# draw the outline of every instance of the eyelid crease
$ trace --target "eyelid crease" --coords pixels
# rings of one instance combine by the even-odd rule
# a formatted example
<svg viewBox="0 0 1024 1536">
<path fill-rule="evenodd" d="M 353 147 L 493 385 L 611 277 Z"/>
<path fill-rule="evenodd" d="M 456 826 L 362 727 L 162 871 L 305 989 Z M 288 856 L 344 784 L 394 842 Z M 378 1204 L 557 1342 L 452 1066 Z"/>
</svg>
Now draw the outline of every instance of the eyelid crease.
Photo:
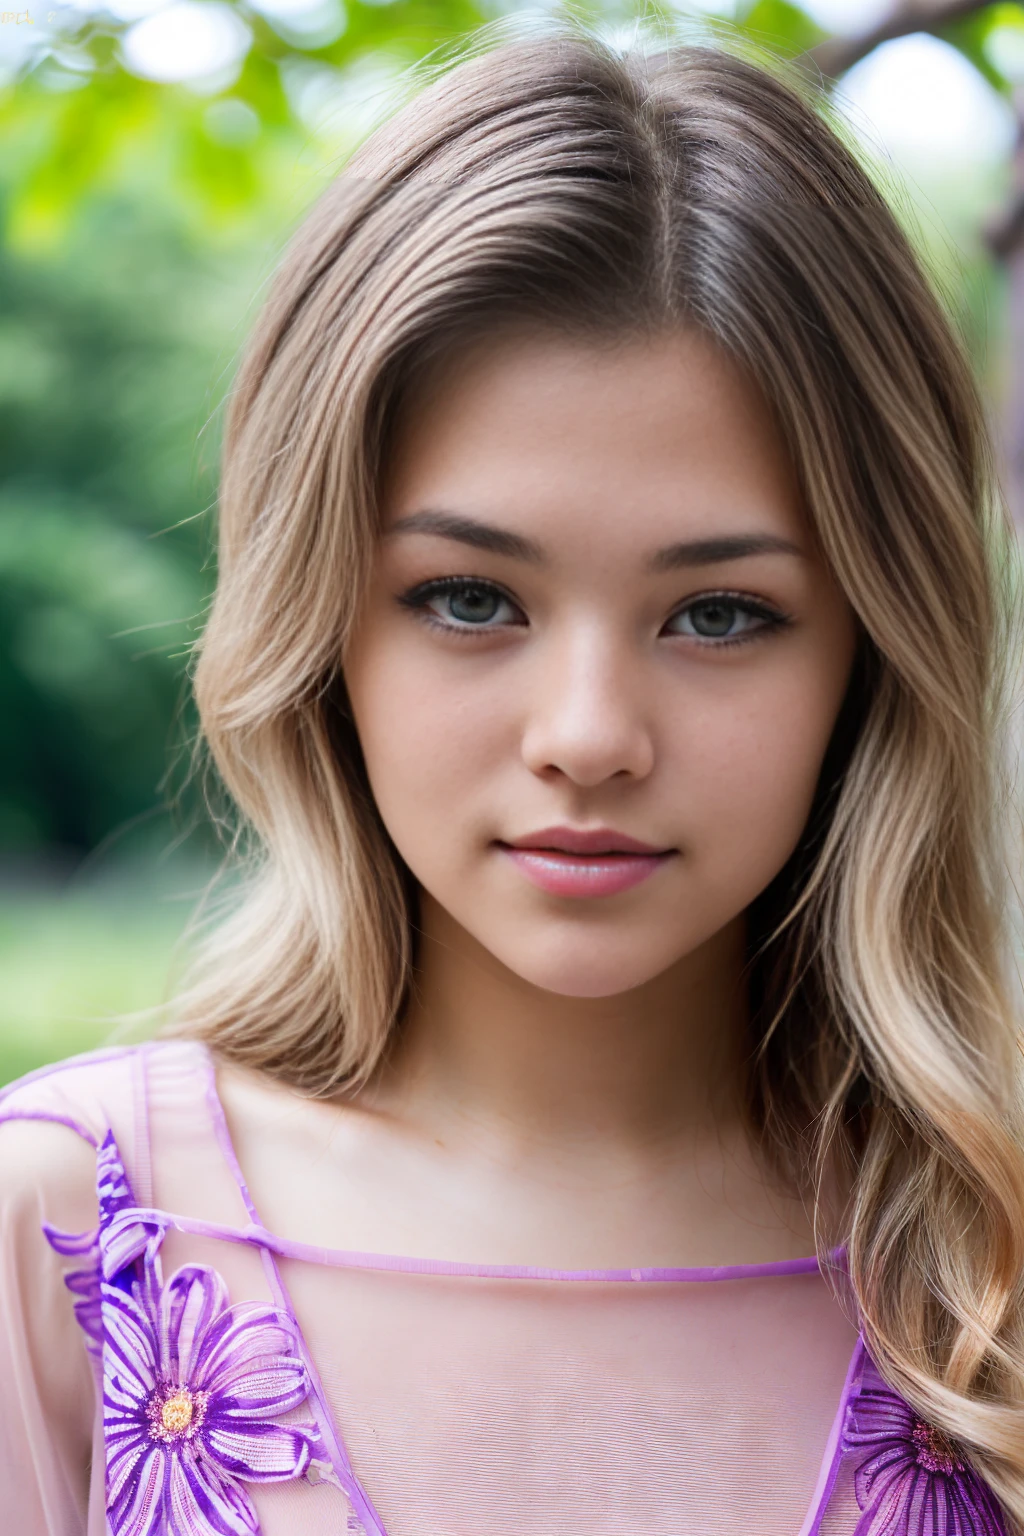
<svg viewBox="0 0 1024 1536">
<path fill-rule="evenodd" d="M 468 576 L 446 576 L 427 580 L 408 589 L 398 597 L 398 601 L 404 605 L 412 608 L 421 606 L 428 598 L 434 595 L 469 588 L 493 591 L 518 608 L 522 606 L 509 590 L 491 578 Z"/>
<path fill-rule="evenodd" d="M 518 602 L 508 588 L 493 578 L 466 574 L 431 578 L 408 589 L 400 595 L 400 601 L 411 601 L 434 592 L 455 590 L 466 587 L 476 587 L 499 592 L 510 601 Z M 742 604 L 761 607 L 770 612 L 782 612 L 776 605 L 769 600 L 744 590 L 718 587 L 705 589 L 687 595 L 673 612 L 700 601 L 727 600 Z"/>
<path fill-rule="evenodd" d="M 528 618 L 518 601 L 499 583 L 490 578 L 449 575 L 427 580 L 399 595 L 396 601 L 434 628 L 449 635 L 467 636 L 491 633 L 520 625 L 485 623 L 477 624 L 448 620 L 430 612 L 428 605 L 431 597 L 469 588 L 483 589 L 495 593 L 517 610 L 529 624 Z M 747 592 L 717 588 L 688 595 L 665 619 L 659 634 L 676 618 L 702 605 L 721 603 L 733 606 L 764 621 L 760 627 L 731 636 L 713 637 L 696 635 L 686 636 L 707 647 L 721 647 L 745 642 L 767 632 L 781 630 L 791 624 L 791 616 L 766 599 Z"/>
</svg>

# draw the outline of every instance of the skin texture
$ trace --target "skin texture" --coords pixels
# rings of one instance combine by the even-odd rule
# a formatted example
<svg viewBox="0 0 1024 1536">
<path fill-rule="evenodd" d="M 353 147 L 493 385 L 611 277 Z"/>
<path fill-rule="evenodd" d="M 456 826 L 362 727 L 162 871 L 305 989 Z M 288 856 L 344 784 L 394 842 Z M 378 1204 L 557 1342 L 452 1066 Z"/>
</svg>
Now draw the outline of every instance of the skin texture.
<svg viewBox="0 0 1024 1536">
<path fill-rule="evenodd" d="M 403 411 L 383 487 L 377 566 L 343 668 L 379 812 L 422 890 L 415 995 L 387 1066 L 355 1103 L 317 1106 L 300 1127 L 286 1092 L 225 1068 L 222 1085 L 236 1134 L 256 1161 L 298 1146 L 332 1188 L 346 1245 L 471 1260 L 564 1266 L 753 1262 L 810 1253 L 814 1244 L 801 1202 L 770 1186 L 745 1135 L 740 1105 L 745 909 L 781 868 L 799 840 L 854 658 L 857 626 L 817 550 L 787 458 L 759 392 L 704 336 L 688 331 L 603 345 L 536 333 L 490 339 L 434 368 Z M 616 830 L 663 853 L 650 877 L 616 895 L 557 896 L 527 880 L 506 845 L 550 826 Z M 479 548 L 481 524 L 514 540 Z M 423 591 L 425 583 L 459 579 L 469 588 Z"/>
</svg>

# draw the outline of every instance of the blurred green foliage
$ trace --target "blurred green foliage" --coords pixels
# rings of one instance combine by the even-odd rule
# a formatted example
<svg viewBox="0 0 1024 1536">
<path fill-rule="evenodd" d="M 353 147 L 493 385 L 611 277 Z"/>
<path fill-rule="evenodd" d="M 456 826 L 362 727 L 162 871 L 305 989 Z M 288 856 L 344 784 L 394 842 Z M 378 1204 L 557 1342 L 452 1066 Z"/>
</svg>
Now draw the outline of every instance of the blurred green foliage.
<svg viewBox="0 0 1024 1536">
<path fill-rule="evenodd" d="M 168 1000 L 174 963 L 198 886 L 195 871 L 155 868 L 116 870 L 92 879 L 88 874 L 73 877 L 61 890 L 49 884 L 16 884 L 0 891 L 0 1085 L 46 1063 L 108 1043 L 130 1042 L 152 1032 L 162 1003 Z"/>
<path fill-rule="evenodd" d="M 0 760 L 0 839 L 7 850 L 26 851 L 54 844 L 88 850 L 120 825 L 153 810 L 165 772 L 187 654 L 207 592 L 205 510 L 215 496 L 213 445 L 204 434 L 225 342 L 236 314 L 241 262 L 198 249 L 158 201 L 90 200 L 55 250 L 26 256 L 0 249 L 0 663 L 0 700 L 6 745 Z"/>
<path fill-rule="evenodd" d="M 794 0 L 737 0 L 727 21 L 713 12 L 730 10 L 729 4 L 672 4 L 670 0 L 560 0 L 536 9 L 507 0 L 185 0 L 177 6 L 217 22 L 236 38 L 234 62 L 182 85 L 141 77 L 126 66 L 138 28 L 150 24 L 159 0 L 81 0 L 39 13 L 33 35 L 0 29 L 0 79 L 6 67 L 8 87 L 0 92 L 0 143 L 19 147 L 11 162 L 8 238 L 32 247 L 54 239 L 83 199 L 142 165 L 186 198 L 210 227 L 262 204 L 297 142 L 315 140 L 314 154 L 343 155 L 363 128 L 365 99 L 375 86 L 382 103 L 389 85 L 400 92 L 410 66 L 425 59 L 439 64 L 488 23 L 563 14 L 620 38 L 639 25 L 650 31 L 681 29 L 689 35 L 728 34 L 792 59 L 826 40 L 826 32 Z M 931 30 L 961 50 L 998 91 L 1010 95 L 1014 82 L 1004 71 L 1007 35 L 1024 33 L 1024 6 L 1014 3 L 950 5 L 949 0 L 913 4 L 914 30 Z M 173 73 L 173 62 L 149 60 L 148 69 Z M 996 31 L 1004 38 L 1001 51 L 989 47 Z"/>
</svg>

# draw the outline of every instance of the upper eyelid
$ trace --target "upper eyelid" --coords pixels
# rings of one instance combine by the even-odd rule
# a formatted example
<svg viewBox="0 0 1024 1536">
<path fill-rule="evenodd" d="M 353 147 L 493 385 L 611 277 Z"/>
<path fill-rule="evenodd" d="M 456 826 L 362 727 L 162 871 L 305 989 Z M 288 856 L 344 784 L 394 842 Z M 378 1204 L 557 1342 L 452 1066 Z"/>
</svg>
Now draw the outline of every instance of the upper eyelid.
<svg viewBox="0 0 1024 1536">
<path fill-rule="evenodd" d="M 739 605 L 744 604 L 773 611 L 781 611 L 778 605 L 768 598 L 747 591 L 725 588 L 708 588 L 689 595 L 681 601 L 673 611 L 676 612 L 696 602 L 712 600 L 727 600 Z"/>
<path fill-rule="evenodd" d="M 465 586 L 481 587 L 496 591 L 513 601 L 518 601 L 508 589 L 494 579 L 467 575 L 465 576 L 448 576 L 435 578 L 416 584 L 407 590 L 403 595 L 409 597 L 427 594 L 433 591 L 443 591 Z"/>
<path fill-rule="evenodd" d="M 499 593 L 510 601 L 519 604 L 519 599 L 506 587 L 493 579 L 468 575 L 433 578 L 410 587 L 401 596 L 409 598 L 428 594 L 433 591 L 447 591 L 462 586 L 472 586 L 490 589 Z M 712 599 L 726 599 L 774 610 L 778 610 L 778 605 L 769 599 L 747 591 L 727 588 L 706 588 L 682 598 L 672 611 L 675 612 L 694 602 Z"/>
<path fill-rule="evenodd" d="M 522 612 L 526 612 L 523 604 L 505 587 L 494 579 L 468 575 L 462 576 L 450 575 L 429 579 L 412 587 L 401 594 L 399 601 L 412 605 L 417 599 L 427 599 L 431 594 L 449 592 L 463 586 L 475 586 L 493 591 Z M 664 622 L 668 623 L 675 617 L 701 601 L 727 600 L 771 618 L 785 620 L 787 614 L 777 603 L 752 593 L 725 588 L 707 588 L 683 598 L 669 613 Z M 480 629 L 501 627 L 480 625 Z M 451 628 L 463 628 L 458 624 L 450 624 Z"/>
<path fill-rule="evenodd" d="M 471 577 L 442 577 L 420 583 L 400 594 L 399 601 L 408 603 L 427 598 L 434 594 L 442 594 L 457 590 L 462 587 L 470 587 L 483 588 L 496 593 L 509 603 L 522 611 L 524 605 L 508 589 L 491 579 Z"/>
</svg>

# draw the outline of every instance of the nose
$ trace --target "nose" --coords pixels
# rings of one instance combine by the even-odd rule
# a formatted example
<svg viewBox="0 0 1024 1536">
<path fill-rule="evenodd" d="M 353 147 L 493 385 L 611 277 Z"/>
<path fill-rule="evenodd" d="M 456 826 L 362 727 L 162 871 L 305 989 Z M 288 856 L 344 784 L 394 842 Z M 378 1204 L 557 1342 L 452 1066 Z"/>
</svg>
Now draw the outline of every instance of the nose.
<svg viewBox="0 0 1024 1536">
<path fill-rule="evenodd" d="M 538 659 L 538 677 L 533 687 L 520 750 L 527 768 L 539 775 L 561 774 L 580 787 L 595 787 L 619 775 L 641 780 L 650 773 L 654 763 L 654 741 L 643 706 L 643 691 L 626 643 L 593 622 L 551 639 Z"/>
</svg>

